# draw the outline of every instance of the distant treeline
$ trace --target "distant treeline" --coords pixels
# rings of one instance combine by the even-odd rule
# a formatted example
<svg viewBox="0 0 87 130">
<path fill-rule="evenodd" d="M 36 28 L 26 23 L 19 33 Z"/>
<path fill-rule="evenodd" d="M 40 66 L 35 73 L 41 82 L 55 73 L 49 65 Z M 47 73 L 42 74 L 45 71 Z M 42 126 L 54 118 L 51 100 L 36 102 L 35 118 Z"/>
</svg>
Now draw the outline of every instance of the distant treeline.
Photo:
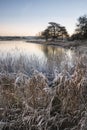
<svg viewBox="0 0 87 130">
<path fill-rule="evenodd" d="M 23 39 L 25 37 L 15 36 L 0 36 L 0 40 L 16 40 Z"/>
<path fill-rule="evenodd" d="M 4 40 L 2 41 L 7 40 L 27 40 L 37 38 L 33 36 L 0 36 L 0 39 L 1 41 Z"/>
</svg>

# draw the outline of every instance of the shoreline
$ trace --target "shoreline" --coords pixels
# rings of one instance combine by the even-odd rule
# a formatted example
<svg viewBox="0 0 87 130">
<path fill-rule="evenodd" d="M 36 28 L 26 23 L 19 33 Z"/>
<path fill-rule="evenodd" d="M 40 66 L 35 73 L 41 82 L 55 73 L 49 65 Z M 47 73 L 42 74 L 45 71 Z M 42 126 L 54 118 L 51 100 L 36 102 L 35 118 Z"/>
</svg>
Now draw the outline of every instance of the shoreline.
<svg viewBox="0 0 87 130">
<path fill-rule="evenodd" d="M 75 50 L 79 51 L 83 53 L 86 52 L 87 55 L 87 40 L 82 40 L 68 41 L 59 40 L 57 41 L 47 41 L 39 39 L 38 41 L 37 39 L 35 40 L 21 39 L 11 39 L 7 40 L 9 39 L 3 39 L 5 40 L 0 40 L 0 42 L 3 41 L 1 42 L 6 41 L 22 41 L 26 43 L 38 44 L 47 46 L 51 46 L 63 48 L 68 49 Z"/>
<path fill-rule="evenodd" d="M 87 46 L 87 41 L 46 41 L 48 42 L 44 41 L 40 41 L 36 40 L 35 41 L 31 40 L 25 42 L 37 43 L 36 44 L 49 45 L 61 47 L 70 49 L 69 48 L 73 49 L 71 48 L 75 47 L 73 48 L 78 48 L 80 46 Z"/>
<path fill-rule="evenodd" d="M 13 39 L 15 38 L 12 38 L 8 39 L 0 39 L 0 41 L 24 41 L 28 43 L 32 43 L 44 45 L 49 45 L 61 47 L 66 48 L 70 49 L 68 48 L 74 48 L 72 47 L 76 48 L 80 46 L 87 46 L 87 40 L 73 40 L 75 41 L 62 40 L 50 41 L 46 41 L 43 39 L 44 40 L 40 39 L 36 40 L 38 39 L 34 39 L 30 40 L 25 38 L 26 39 L 21 38 L 20 39 L 18 38 L 17 38 Z"/>
</svg>

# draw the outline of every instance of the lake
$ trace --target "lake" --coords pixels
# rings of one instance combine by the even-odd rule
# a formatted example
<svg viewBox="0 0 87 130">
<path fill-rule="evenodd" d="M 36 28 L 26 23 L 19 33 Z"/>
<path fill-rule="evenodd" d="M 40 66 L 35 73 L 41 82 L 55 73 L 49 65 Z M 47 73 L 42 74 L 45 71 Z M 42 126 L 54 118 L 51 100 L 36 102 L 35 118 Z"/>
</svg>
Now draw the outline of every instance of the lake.
<svg viewBox="0 0 87 130">
<path fill-rule="evenodd" d="M 59 72 L 63 70 L 66 65 L 67 65 L 68 68 L 70 68 L 74 66 L 76 59 L 76 53 L 73 51 L 69 49 L 65 49 L 60 47 L 54 46 L 50 46 L 38 44 L 32 43 L 28 43 L 24 41 L 0 41 L 0 65 L 2 65 L 0 71 L 4 71 L 5 70 L 9 72 L 15 72 L 22 71 L 28 73 L 30 73 L 31 68 L 32 68 L 44 73 L 52 73 L 57 71 Z"/>
</svg>

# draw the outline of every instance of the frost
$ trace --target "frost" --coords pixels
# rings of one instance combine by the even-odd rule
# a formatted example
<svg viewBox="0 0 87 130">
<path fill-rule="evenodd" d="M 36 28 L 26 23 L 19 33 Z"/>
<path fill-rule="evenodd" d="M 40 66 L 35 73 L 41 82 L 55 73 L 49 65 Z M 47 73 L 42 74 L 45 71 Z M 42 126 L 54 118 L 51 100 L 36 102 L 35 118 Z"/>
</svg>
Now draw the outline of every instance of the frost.
<svg viewBox="0 0 87 130">
<path fill-rule="evenodd" d="M 60 72 L 56 70 L 55 71 L 53 75 L 55 75 L 56 76 L 52 79 L 54 80 L 49 81 L 45 73 L 40 72 L 34 68 L 33 67 L 30 71 L 29 69 L 29 75 L 27 72 L 23 71 L 13 72 L 9 73 L 8 71 L 3 72 L 3 74 L 1 70 L 0 77 L 0 123 L 1 127 L 6 130 L 17 129 L 17 130 L 26 129 L 33 130 L 31 129 L 37 130 L 41 130 L 58 129 L 65 130 L 66 128 L 71 130 L 75 128 L 77 129 L 75 130 L 85 130 L 87 126 L 87 74 L 87 60 L 86 62 L 87 57 L 85 56 L 81 56 L 83 57 L 79 57 L 78 61 L 74 67 L 70 69 L 66 66 L 65 65 L 65 69 Z"/>
</svg>

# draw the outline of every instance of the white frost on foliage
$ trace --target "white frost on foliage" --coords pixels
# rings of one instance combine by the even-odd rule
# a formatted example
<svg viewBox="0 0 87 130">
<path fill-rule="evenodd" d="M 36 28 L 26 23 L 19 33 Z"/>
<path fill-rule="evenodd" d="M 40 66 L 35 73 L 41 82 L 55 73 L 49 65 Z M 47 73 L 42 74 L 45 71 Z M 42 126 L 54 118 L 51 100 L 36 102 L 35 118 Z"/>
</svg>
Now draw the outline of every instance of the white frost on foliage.
<svg viewBox="0 0 87 130">
<path fill-rule="evenodd" d="M 15 81 L 15 86 L 20 86 L 26 84 L 27 84 L 27 80 L 30 78 L 28 76 L 22 73 L 18 73 L 20 74 L 17 74 Z"/>
</svg>

